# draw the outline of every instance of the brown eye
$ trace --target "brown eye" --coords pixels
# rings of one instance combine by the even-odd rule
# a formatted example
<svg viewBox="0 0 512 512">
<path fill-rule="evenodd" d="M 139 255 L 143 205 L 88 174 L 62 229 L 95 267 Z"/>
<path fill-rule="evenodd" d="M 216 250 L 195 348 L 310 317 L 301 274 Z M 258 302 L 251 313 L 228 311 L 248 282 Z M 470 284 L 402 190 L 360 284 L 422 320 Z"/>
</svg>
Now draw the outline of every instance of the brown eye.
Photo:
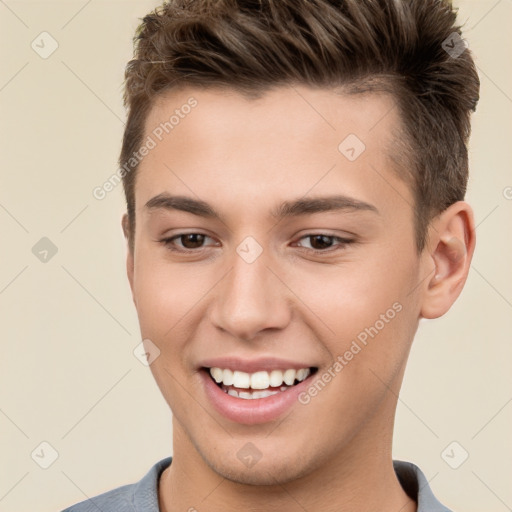
<svg viewBox="0 0 512 512">
<path fill-rule="evenodd" d="M 201 249 L 206 248 L 210 245 L 211 246 L 216 245 L 214 240 L 210 237 L 201 233 L 182 233 L 172 237 L 161 240 L 160 241 L 165 247 L 172 251 L 186 253 L 187 251 L 191 252 L 200 252 Z M 212 240 L 213 243 L 206 244 L 206 239 Z"/>
<path fill-rule="evenodd" d="M 191 233 L 189 234 L 180 235 L 178 238 L 181 242 L 183 247 L 186 249 L 195 249 L 201 247 L 206 237 L 205 235 L 197 233 Z"/>
<path fill-rule="evenodd" d="M 299 242 L 299 245 L 307 250 L 319 253 L 323 252 L 327 253 L 328 252 L 338 250 L 336 249 L 343 250 L 348 245 L 354 242 L 354 240 L 346 239 L 332 235 L 320 234 L 310 234 L 301 238 L 300 241 L 305 240 L 306 244 Z"/>
<path fill-rule="evenodd" d="M 309 237 L 311 247 L 316 250 L 320 250 L 328 248 L 332 245 L 334 237 L 323 235 L 313 235 Z"/>
</svg>

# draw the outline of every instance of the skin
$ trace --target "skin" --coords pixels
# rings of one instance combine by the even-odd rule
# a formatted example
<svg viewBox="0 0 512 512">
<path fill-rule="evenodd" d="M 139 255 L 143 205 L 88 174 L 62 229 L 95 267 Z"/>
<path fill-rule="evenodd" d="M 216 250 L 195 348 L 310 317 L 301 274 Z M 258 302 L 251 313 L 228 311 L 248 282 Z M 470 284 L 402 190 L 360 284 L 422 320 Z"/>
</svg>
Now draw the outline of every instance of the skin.
<svg viewBox="0 0 512 512">
<path fill-rule="evenodd" d="M 412 190 L 398 174 L 389 148 L 401 121 L 391 96 L 382 94 L 348 95 L 325 89 L 279 87 L 254 101 L 229 90 L 186 88 L 161 95 L 147 119 L 146 136 L 192 96 L 199 103 L 144 159 L 136 172 L 136 232 L 131 234 L 126 215 L 122 218 L 125 237 L 134 236 L 134 252 L 127 251 L 127 272 L 144 339 L 150 339 L 161 351 L 150 368 L 173 414 L 173 461 L 159 480 L 160 510 L 170 512 L 191 510 L 340 511 L 416 511 L 416 504 L 402 490 L 392 467 L 391 447 L 395 408 L 409 350 L 420 319 L 443 316 L 457 298 L 467 277 L 475 243 L 473 214 L 467 202 L 457 202 L 432 221 L 426 248 L 418 255 L 414 235 Z M 320 378 L 364 328 L 371 326 L 397 302 L 403 309 L 306 405 L 297 403 L 276 421 L 253 425 L 237 424 L 219 415 L 207 399 L 196 367 L 202 359 L 231 355 L 249 359 L 272 356 L 307 362 L 320 369 L 314 378 Z M 379 212 L 346 210 L 315 213 L 277 221 L 268 213 L 282 201 L 324 196 L 342 194 L 373 205 Z M 161 192 L 204 200 L 222 215 L 222 222 L 181 211 L 144 208 L 147 201 Z M 367 149 L 352 163 L 337 148 L 348 134 L 356 134 Z M 258 259 L 249 265 L 235 249 L 249 235 L 264 249 Z M 249 441 L 261 452 L 261 459 L 250 469 L 240 462 L 236 453 Z M 175 248 L 189 247 L 193 254 L 173 252 L 160 241 L 184 232 L 208 235 L 201 244 L 184 237 L 173 240 Z M 306 235 L 350 238 L 354 243 L 343 244 L 333 237 L 323 246 Z"/>
</svg>

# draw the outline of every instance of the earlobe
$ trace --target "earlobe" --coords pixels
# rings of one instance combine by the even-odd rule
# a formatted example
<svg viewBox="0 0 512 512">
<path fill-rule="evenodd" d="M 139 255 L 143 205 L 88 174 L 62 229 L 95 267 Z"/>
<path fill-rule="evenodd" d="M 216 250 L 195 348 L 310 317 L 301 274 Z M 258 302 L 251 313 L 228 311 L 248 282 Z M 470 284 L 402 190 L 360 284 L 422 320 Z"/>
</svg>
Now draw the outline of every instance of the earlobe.
<svg viewBox="0 0 512 512">
<path fill-rule="evenodd" d="M 426 281 L 421 311 L 421 317 L 431 319 L 440 317 L 447 312 L 460 294 L 467 278 L 475 245 L 475 229 L 473 215 L 471 208 L 467 203 L 461 201 L 454 204 L 442 213 L 431 226 L 430 230 L 429 257 L 425 260 L 430 267 L 431 276 Z"/>
</svg>

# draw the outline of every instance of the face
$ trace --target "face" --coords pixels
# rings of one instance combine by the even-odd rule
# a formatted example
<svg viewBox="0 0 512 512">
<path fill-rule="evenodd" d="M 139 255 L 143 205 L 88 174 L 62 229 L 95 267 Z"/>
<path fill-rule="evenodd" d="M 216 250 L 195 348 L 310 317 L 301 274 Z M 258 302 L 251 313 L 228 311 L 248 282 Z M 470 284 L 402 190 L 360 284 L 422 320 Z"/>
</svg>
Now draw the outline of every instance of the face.
<svg viewBox="0 0 512 512">
<path fill-rule="evenodd" d="M 281 87 L 254 100 L 223 90 L 184 89 L 162 96 L 147 119 L 146 134 L 154 142 L 139 167 L 136 185 L 136 217 L 135 250 L 128 258 L 128 272 L 143 338 L 150 354 L 158 355 L 149 367 L 174 416 L 175 456 L 189 457 L 222 476 L 238 482 L 260 484 L 290 481 L 337 464 L 342 453 L 345 461 L 364 456 L 390 441 L 396 398 L 421 309 L 418 285 L 426 273 L 415 247 L 412 192 L 396 171 L 390 149 L 401 120 L 391 98 L 381 94 L 347 95 L 329 90 Z M 232 389 L 237 388 L 270 386 L 271 396 L 249 399 L 224 392 Z M 276 385 L 281 375 L 277 370 L 286 371 L 294 386 Z M 234 372 L 212 370 L 220 385 L 209 375 L 211 366 Z M 173 126 L 163 124 L 174 115 Z"/>
</svg>

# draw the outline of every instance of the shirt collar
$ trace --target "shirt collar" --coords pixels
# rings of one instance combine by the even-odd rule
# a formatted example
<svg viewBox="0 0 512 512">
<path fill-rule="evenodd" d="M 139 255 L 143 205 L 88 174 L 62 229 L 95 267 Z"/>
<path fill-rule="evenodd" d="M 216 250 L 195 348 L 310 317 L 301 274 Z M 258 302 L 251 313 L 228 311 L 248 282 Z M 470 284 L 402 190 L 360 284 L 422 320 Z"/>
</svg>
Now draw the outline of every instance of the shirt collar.
<svg viewBox="0 0 512 512">
<path fill-rule="evenodd" d="M 409 497 L 417 502 L 417 512 L 452 512 L 439 502 L 434 495 L 425 476 L 418 466 L 409 462 L 394 460 L 393 466 L 398 479 L 402 487 Z M 136 512 L 158 512 L 158 485 L 159 479 L 164 470 L 172 463 L 172 457 L 168 457 L 156 463 L 142 479 L 134 486 L 132 498 L 132 503 L 133 507 Z"/>
<path fill-rule="evenodd" d="M 423 473 L 418 466 L 409 462 L 394 460 L 393 464 L 396 475 L 402 487 L 409 497 L 417 502 L 417 512 L 452 512 L 439 502 L 434 495 L 431 489 L 428 481 Z"/>
</svg>

